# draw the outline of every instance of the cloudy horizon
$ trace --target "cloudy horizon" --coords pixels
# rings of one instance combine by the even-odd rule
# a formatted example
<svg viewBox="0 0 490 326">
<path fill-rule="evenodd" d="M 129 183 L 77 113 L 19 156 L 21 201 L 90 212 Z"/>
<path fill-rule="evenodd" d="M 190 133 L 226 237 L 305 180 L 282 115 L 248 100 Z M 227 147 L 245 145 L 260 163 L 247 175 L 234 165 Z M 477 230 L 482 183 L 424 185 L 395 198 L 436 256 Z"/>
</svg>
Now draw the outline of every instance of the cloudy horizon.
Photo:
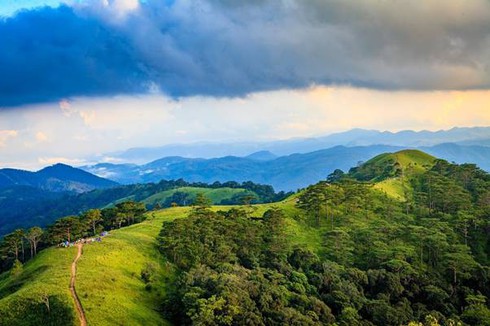
<svg viewBox="0 0 490 326">
<path fill-rule="evenodd" d="M 490 126 L 490 113 L 487 107 L 490 91 L 490 3 L 485 0 L 412 2 L 386 1 L 340 1 L 258 0 L 244 3 L 222 0 L 176 1 L 98 0 L 75 1 L 7 0 L 0 10 L 0 166 L 36 168 L 58 161 L 69 163 L 84 162 L 90 157 L 133 147 L 151 147 L 174 143 L 252 141 L 260 141 L 324 135 L 356 128 L 396 131 L 403 130 L 437 130 L 455 127 Z"/>
</svg>

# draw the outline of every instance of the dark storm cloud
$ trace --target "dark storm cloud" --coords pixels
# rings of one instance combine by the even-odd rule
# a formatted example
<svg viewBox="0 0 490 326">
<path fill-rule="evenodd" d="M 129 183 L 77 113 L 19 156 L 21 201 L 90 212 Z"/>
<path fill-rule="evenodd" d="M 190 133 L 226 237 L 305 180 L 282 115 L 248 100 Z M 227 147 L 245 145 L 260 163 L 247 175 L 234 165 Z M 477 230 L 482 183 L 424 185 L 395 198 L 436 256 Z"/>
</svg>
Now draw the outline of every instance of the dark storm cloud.
<svg viewBox="0 0 490 326">
<path fill-rule="evenodd" d="M 144 75 L 138 65 L 137 58 L 133 54 L 133 50 L 126 40 L 126 36 L 102 25 L 94 18 L 77 16 L 70 7 L 62 7 L 54 9 L 47 8 L 35 11 L 25 11 L 0 23 L 0 105 L 4 106 L 55 100 L 68 96 L 79 95 L 99 95 L 120 92 L 143 90 L 140 82 Z"/>
<path fill-rule="evenodd" d="M 174 97 L 198 95 L 223 96 L 240 96 L 256 91 L 306 87 L 313 84 L 345 84 L 380 89 L 395 89 L 435 90 L 488 88 L 490 84 L 490 1 L 361 1 L 289 0 L 277 1 L 257 0 L 245 2 L 227 0 L 177 1 L 147 1 L 135 10 L 128 9 L 130 1 L 92 2 L 88 4 L 25 12 L 0 22 L 0 106 L 12 106 L 21 104 L 57 100 L 63 97 L 144 93 L 156 88 Z"/>
</svg>

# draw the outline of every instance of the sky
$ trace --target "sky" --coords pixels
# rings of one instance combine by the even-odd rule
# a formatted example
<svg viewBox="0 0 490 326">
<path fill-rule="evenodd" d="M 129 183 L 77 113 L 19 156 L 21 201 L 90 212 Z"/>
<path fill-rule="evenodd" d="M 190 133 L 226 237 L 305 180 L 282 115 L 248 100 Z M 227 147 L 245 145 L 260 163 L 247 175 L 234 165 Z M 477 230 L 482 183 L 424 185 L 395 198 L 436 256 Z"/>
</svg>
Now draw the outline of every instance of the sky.
<svg viewBox="0 0 490 326">
<path fill-rule="evenodd" d="M 259 0 L 247 1 L 215 0 L 106 0 L 68 1 L 0 0 L 0 167 L 35 169 L 58 162 L 76 165 L 84 164 L 93 157 L 133 147 L 159 146 L 173 143 L 255 141 L 317 136 L 355 128 L 386 130 L 435 130 L 467 126 L 490 126 L 490 2 L 486 0 L 432 0 L 428 1 L 352 0 Z"/>
</svg>

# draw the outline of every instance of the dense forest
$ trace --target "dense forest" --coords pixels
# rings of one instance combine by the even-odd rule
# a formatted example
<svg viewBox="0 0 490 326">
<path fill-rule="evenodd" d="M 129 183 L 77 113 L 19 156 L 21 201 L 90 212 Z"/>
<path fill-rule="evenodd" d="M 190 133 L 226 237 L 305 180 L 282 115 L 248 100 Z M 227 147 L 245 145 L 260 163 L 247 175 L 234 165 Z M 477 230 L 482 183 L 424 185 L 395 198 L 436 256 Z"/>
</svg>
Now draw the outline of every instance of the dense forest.
<svg viewBox="0 0 490 326">
<path fill-rule="evenodd" d="M 194 209 L 188 218 L 164 223 L 159 239 L 161 252 L 175 269 L 175 282 L 169 282 L 167 298 L 163 305 L 164 314 L 177 324 L 214 325 L 326 325 L 416 325 L 420 322 L 426 325 L 490 325 L 489 299 L 490 295 L 490 175 L 471 164 L 457 165 L 436 159 L 430 167 L 410 169 L 395 161 L 384 162 L 381 179 L 367 167 L 354 169 L 349 175 L 337 170 L 327 181 L 313 185 L 298 194 L 296 221 L 320 235 L 321 241 L 310 246 L 294 246 L 294 237 L 286 236 L 288 222 L 283 211 L 276 209 L 269 210 L 260 218 L 250 218 L 251 212 L 244 209 L 214 212 L 202 205 Z M 405 200 L 396 200 L 374 187 L 370 181 L 374 176 L 378 180 L 395 177 L 403 183 Z"/>
</svg>

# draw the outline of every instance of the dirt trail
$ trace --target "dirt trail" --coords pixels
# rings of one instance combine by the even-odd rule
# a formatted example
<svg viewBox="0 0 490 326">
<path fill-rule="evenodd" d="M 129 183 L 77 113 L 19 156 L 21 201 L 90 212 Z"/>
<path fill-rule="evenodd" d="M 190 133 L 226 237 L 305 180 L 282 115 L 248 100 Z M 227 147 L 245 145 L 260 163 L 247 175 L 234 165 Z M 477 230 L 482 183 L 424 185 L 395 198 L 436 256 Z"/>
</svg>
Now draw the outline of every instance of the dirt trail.
<svg viewBox="0 0 490 326">
<path fill-rule="evenodd" d="M 81 257 L 82 253 L 83 243 L 82 245 L 81 243 L 76 245 L 78 249 L 77 255 L 73 262 L 72 261 L 71 270 L 70 291 L 75 302 L 76 306 L 77 313 L 79 317 L 81 326 L 86 326 L 87 324 L 84 312 L 82 306 L 75 289 L 76 271 L 76 264 L 79 258 Z"/>
</svg>

